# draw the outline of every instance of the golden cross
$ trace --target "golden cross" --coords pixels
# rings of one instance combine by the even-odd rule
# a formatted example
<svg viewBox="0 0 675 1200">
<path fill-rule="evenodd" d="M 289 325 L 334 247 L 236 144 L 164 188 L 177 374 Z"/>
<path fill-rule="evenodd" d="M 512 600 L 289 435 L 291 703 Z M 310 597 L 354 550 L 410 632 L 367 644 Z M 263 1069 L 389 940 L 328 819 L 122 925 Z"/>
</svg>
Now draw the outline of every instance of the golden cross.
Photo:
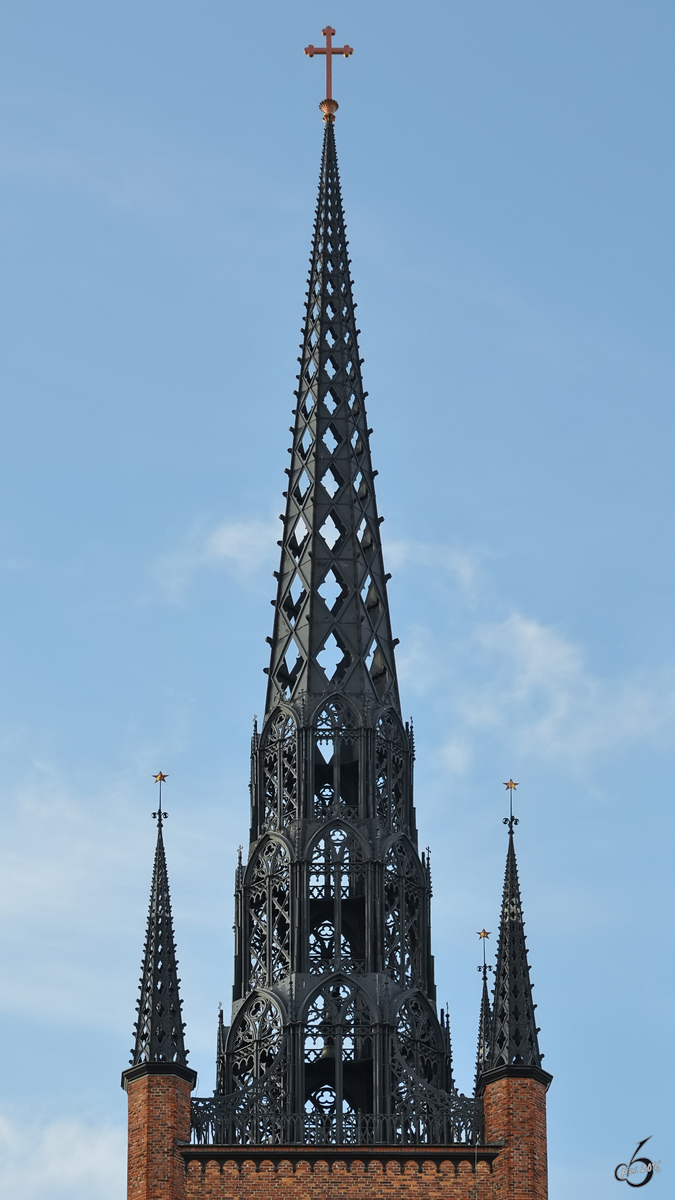
<svg viewBox="0 0 675 1200">
<path fill-rule="evenodd" d="M 328 26 L 321 31 L 326 39 L 326 47 L 317 47 L 310 45 L 304 49 L 304 53 L 310 57 L 317 55 L 326 55 L 326 100 L 332 101 L 332 56 L 338 54 L 349 58 L 353 53 L 353 49 L 347 45 L 335 48 L 332 44 L 332 38 L 336 32 L 332 27 Z"/>
</svg>

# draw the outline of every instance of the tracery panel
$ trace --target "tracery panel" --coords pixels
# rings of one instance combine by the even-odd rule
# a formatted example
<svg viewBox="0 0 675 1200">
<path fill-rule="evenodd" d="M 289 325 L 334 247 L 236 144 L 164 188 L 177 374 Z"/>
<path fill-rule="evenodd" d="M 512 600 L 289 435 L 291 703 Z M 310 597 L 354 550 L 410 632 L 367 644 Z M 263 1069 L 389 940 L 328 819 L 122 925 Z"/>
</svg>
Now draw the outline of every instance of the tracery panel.
<svg viewBox="0 0 675 1200">
<path fill-rule="evenodd" d="M 384 951 L 385 969 L 391 977 L 404 986 L 423 986 L 422 955 L 422 911 L 423 891 L 418 860 L 409 845 L 403 838 L 393 844 L 386 857 L 384 876 Z"/>
<path fill-rule="evenodd" d="M 249 987 L 261 987 L 284 978 L 290 971 L 290 860 L 287 848 L 277 840 L 268 840 L 257 852 L 247 891 L 248 917 Z"/>
<path fill-rule="evenodd" d="M 405 831 L 407 827 L 406 798 L 405 791 L 406 759 L 404 752 L 402 735 L 399 723 L 391 713 L 385 713 L 378 723 L 376 736 L 375 787 L 375 800 L 377 816 L 381 823 L 395 831 Z"/>
<path fill-rule="evenodd" d="M 262 812 L 263 829 L 270 831 L 286 826 L 297 817 L 297 739 L 295 725 L 291 716 L 280 711 L 273 719 L 266 734 L 263 753 L 262 792 Z"/>
</svg>

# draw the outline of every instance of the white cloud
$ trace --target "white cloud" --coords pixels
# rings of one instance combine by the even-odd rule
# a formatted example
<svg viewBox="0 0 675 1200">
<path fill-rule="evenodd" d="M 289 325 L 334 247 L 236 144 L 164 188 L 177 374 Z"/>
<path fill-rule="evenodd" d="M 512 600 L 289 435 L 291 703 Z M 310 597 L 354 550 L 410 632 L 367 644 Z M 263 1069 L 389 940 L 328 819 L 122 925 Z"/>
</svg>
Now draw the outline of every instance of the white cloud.
<svg viewBox="0 0 675 1200">
<path fill-rule="evenodd" d="M 279 526 L 276 521 L 251 520 L 224 521 L 208 532 L 198 528 L 191 533 L 183 547 L 160 557 L 153 566 L 153 574 L 159 585 L 164 598 L 174 602 L 180 601 L 196 573 L 206 568 L 223 568 L 239 582 L 245 582 L 262 566 L 276 561 L 275 552 Z"/>
<path fill-rule="evenodd" d="M 503 621 L 477 625 L 463 644 L 443 647 L 435 640 L 426 647 L 436 673 L 446 667 L 455 729 L 442 754 L 449 768 L 462 772 L 468 769 L 474 745 L 488 733 L 504 741 L 520 756 L 564 758 L 570 769 L 584 767 L 592 757 L 636 743 L 663 744 L 675 740 L 675 679 L 671 671 L 636 674 L 622 678 L 604 679 L 589 671 L 582 649 L 553 628 L 515 612 Z M 458 670 L 456 658 L 463 659 Z"/>
<path fill-rule="evenodd" d="M 119 1200 L 125 1189 L 126 1136 L 122 1128 L 110 1126 L 89 1126 L 74 1120 L 53 1121 L 43 1126 L 33 1126 L 0 1116 L 0 1194 L 12 1200 L 92 1200 Z"/>
</svg>

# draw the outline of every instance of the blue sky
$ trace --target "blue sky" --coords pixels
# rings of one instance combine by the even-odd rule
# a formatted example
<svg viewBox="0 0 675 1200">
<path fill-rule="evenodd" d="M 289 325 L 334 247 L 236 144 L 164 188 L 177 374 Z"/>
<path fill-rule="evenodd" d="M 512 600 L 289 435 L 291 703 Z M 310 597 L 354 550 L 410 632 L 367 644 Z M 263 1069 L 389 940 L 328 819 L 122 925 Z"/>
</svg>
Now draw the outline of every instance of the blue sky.
<svg viewBox="0 0 675 1200">
<path fill-rule="evenodd" d="M 604 1200 L 617 1192 L 612 1170 L 650 1133 L 666 1191 L 673 1112 L 663 1047 L 673 992 L 672 873 L 675 706 L 672 144 L 674 7 L 664 0 L 584 0 L 309 4 L 60 0 L 4 4 L 0 42 L 1 503 L 0 876 L 0 1191 L 16 1200 L 110 1200 L 124 1196 L 125 1102 L 118 1078 L 128 1059 L 153 853 L 153 772 L 167 771 L 167 845 L 188 1037 L 201 1095 L 212 1090 L 217 1004 L 230 1005 L 233 864 L 248 827 L 248 746 L 253 713 L 262 714 L 281 496 L 321 142 L 322 64 L 301 54 L 329 20 L 356 52 L 336 65 L 337 130 L 383 530 L 404 711 L 416 721 L 416 805 L 422 844 L 432 845 L 438 1002 L 450 1006 L 458 1084 L 471 1087 L 479 1005 L 478 928 L 496 929 L 506 849 L 502 779 L 519 779 L 517 848 L 545 1066 L 556 1076 L 549 1095 L 551 1199 Z"/>
</svg>

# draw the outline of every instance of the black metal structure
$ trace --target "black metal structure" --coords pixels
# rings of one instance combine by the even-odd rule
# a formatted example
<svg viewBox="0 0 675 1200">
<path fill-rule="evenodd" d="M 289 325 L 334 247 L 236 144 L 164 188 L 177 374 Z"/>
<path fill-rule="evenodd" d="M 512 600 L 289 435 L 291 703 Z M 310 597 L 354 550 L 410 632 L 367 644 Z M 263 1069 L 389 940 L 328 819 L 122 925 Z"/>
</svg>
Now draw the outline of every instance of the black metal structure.
<svg viewBox="0 0 675 1200">
<path fill-rule="evenodd" d="M 132 1069 L 163 1064 L 173 1064 L 186 1069 L 186 1076 L 194 1082 L 195 1074 L 187 1065 L 188 1052 L 185 1048 L 179 983 L 167 868 L 163 838 L 163 820 L 167 814 L 161 811 L 161 789 L 159 811 L 152 814 L 158 821 L 157 836 L 146 937 L 135 1027 L 135 1042 L 131 1059 Z M 129 1075 L 128 1069 L 122 1079 Z"/>
<path fill-rule="evenodd" d="M 481 1027 L 483 1060 L 481 1064 L 481 1035 L 479 1035 L 479 1049 L 478 1078 L 483 1080 L 488 1072 L 525 1069 L 533 1072 L 549 1083 L 551 1078 L 541 1067 L 543 1056 L 540 1052 L 538 1042 L 539 1029 L 536 1025 L 527 951 L 514 842 L 514 825 L 518 824 L 517 819 L 512 816 L 504 821 L 510 826 L 495 976 L 493 1011 L 490 1015 L 488 1000 L 487 1021 L 483 1026 L 483 1006 L 481 1010 Z M 483 998 L 484 1005 L 487 989 L 484 981 Z"/>
<path fill-rule="evenodd" d="M 251 828 L 248 861 L 236 868 L 235 975 L 231 1026 L 220 1030 L 216 1095 L 193 1101 L 193 1136 L 196 1144 L 255 1145 L 425 1145 L 475 1142 L 479 1133 L 473 1100 L 457 1094 L 453 1081 L 448 1022 L 437 1018 L 430 936 L 431 877 L 428 856 L 419 855 L 413 801 L 413 734 L 401 716 L 374 482 L 339 177 L 333 123 L 329 116 L 325 130 L 287 490 L 265 716 L 261 729 L 254 728 L 251 756 Z"/>
</svg>

